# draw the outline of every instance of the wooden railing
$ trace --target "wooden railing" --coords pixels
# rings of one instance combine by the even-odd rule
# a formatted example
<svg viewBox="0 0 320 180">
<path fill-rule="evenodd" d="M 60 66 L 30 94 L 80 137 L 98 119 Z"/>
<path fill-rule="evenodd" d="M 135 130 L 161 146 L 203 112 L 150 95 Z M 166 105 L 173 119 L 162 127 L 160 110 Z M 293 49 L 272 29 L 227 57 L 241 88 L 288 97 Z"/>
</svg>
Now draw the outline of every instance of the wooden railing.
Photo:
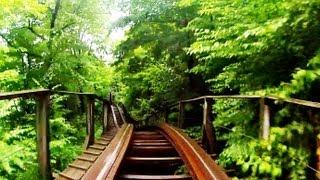
<svg viewBox="0 0 320 180">
<path fill-rule="evenodd" d="M 87 107 L 86 111 L 87 117 L 87 136 L 85 140 L 84 147 L 86 148 L 94 143 L 94 136 L 95 132 L 94 125 L 94 113 L 95 101 L 98 100 L 102 101 L 103 105 L 103 118 L 102 122 L 103 126 L 103 131 L 107 131 L 109 122 L 108 117 L 110 113 L 110 106 L 111 102 L 105 98 L 96 95 L 92 93 L 83 93 L 63 91 L 54 91 L 46 89 L 39 89 L 37 90 L 29 90 L 14 92 L 4 93 L 0 93 L 0 100 L 9 100 L 17 98 L 30 98 L 34 99 L 37 103 L 36 114 L 36 124 L 37 142 L 37 146 L 40 175 L 42 179 L 52 179 L 52 175 L 50 163 L 50 150 L 49 146 L 50 138 L 50 133 L 49 129 L 50 125 L 49 119 L 50 101 L 50 96 L 54 94 L 69 95 L 73 95 L 82 96 L 87 99 Z"/>
<path fill-rule="evenodd" d="M 259 102 L 259 110 L 260 128 L 259 137 L 265 140 L 268 140 L 270 132 L 270 119 L 271 109 L 270 107 L 271 103 L 277 104 L 286 103 L 307 108 L 309 111 L 309 118 L 316 119 L 315 112 L 320 110 L 320 103 L 298 99 L 290 98 L 286 98 L 286 99 L 273 96 L 267 96 L 245 95 L 219 95 L 217 96 L 203 96 L 185 100 L 181 100 L 174 106 L 179 105 L 179 111 L 178 124 L 177 122 L 179 128 L 183 128 L 185 121 L 185 105 L 188 103 L 203 103 L 203 115 L 202 128 L 203 132 L 202 137 L 202 142 L 206 149 L 208 153 L 216 153 L 217 147 L 215 131 L 213 124 L 214 119 L 212 117 L 212 106 L 215 100 L 222 99 L 236 99 L 251 100 L 255 100 Z M 318 161 L 316 168 L 318 172 L 320 169 L 320 157 L 317 157 Z M 320 151 L 320 142 L 318 141 L 318 148 Z"/>
</svg>

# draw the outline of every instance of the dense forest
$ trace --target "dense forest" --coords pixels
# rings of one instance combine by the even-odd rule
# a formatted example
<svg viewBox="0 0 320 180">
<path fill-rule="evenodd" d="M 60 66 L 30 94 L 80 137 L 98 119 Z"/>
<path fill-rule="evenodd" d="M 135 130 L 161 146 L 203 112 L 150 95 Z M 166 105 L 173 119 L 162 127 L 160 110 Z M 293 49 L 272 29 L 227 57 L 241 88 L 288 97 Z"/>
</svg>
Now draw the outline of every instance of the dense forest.
<svg viewBox="0 0 320 180">
<path fill-rule="evenodd" d="M 105 97 L 111 92 L 117 102 L 123 104 L 134 119 L 148 122 L 164 118 L 163 114 L 168 113 L 169 121 L 175 122 L 179 113 L 169 109 L 171 105 L 179 100 L 209 94 L 221 95 L 229 94 L 270 95 L 286 98 L 290 97 L 319 102 L 320 98 L 320 0 L 314 0 L 126 0 L 119 1 L 107 0 L 0 0 L 0 92 L 5 92 L 43 88 L 81 92 L 93 92 Z M 215 119 L 213 123 L 218 137 L 220 151 L 216 161 L 226 169 L 231 177 L 249 179 L 309 179 L 314 176 L 315 154 L 313 146 L 320 136 L 320 122 L 307 120 L 305 110 L 287 105 L 273 107 L 272 122 L 269 140 L 259 139 L 258 125 L 259 121 L 256 115 L 257 104 L 247 100 L 217 100 L 213 106 Z M 0 101 L 0 179 L 35 179 L 38 171 L 35 140 L 34 101 L 18 99 L 10 101 Z M 74 96 L 53 96 L 50 115 L 52 137 L 50 145 L 52 156 L 51 164 L 55 172 L 61 171 L 81 152 L 83 140 L 86 133 L 84 107 L 85 100 Z M 200 127 L 191 126 L 185 131 L 196 138 L 200 135 Z M 187 105 L 187 112 L 196 112 L 197 105 Z M 124 32 L 124 37 L 116 38 L 118 30 Z M 121 12 L 119 17 L 114 17 L 115 10 Z M 101 112 L 97 111 L 97 119 L 101 118 Z"/>
</svg>

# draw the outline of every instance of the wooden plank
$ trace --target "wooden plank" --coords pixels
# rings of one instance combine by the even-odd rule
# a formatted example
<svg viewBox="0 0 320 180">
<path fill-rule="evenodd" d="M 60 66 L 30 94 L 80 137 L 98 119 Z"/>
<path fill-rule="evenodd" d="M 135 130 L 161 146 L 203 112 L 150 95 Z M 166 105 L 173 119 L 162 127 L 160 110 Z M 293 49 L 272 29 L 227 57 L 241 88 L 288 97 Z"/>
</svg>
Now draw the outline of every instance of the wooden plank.
<svg viewBox="0 0 320 180">
<path fill-rule="evenodd" d="M 93 143 L 95 144 L 104 145 L 102 146 L 107 146 L 109 143 L 109 141 L 101 140 L 97 140 Z"/>
<path fill-rule="evenodd" d="M 92 164 L 93 163 L 91 163 L 87 161 L 76 159 L 78 160 L 76 160 L 71 164 L 75 165 L 80 166 L 84 169 L 89 169 Z"/>
<path fill-rule="evenodd" d="M 137 156 L 145 157 L 158 156 L 165 157 L 172 156 L 176 156 L 177 154 L 177 153 L 174 147 L 170 145 L 171 146 L 131 146 L 129 151 L 128 154 L 134 156 L 132 155 Z"/>
<path fill-rule="evenodd" d="M 107 141 L 108 142 L 112 140 L 113 139 L 109 136 L 108 138 L 102 137 L 99 138 L 99 140 Z"/>
<path fill-rule="evenodd" d="M 86 149 L 91 145 L 94 143 L 94 133 L 95 135 L 94 128 L 94 100 L 93 98 L 89 96 L 87 100 L 87 136 L 84 144 L 84 148 Z"/>
<path fill-rule="evenodd" d="M 139 135 L 134 135 L 134 139 L 137 140 L 165 140 L 165 137 L 162 135 L 161 134 L 157 135 L 149 135 L 137 134 Z"/>
<path fill-rule="evenodd" d="M 135 161 L 174 161 L 181 160 L 181 158 L 179 157 L 126 157 L 126 160 Z"/>
<path fill-rule="evenodd" d="M 87 150 L 88 151 L 90 151 L 96 153 L 101 153 L 103 151 L 101 150 L 100 150 L 89 147 Z"/>
<path fill-rule="evenodd" d="M 77 168 L 70 167 L 66 169 L 66 170 L 59 174 L 59 175 L 69 179 L 77 180 L 81 179 L 81 178 L 85 173 L 85 171 Z"/>
<path fill-rule="evenodd" d="M 269 106 L 265 103 L 265 98 L 261 98 L 259 101 L 259 106 L 260 106 L 259 110 L 260 128 L 260 136 L 262 139 L 267 140 L 269 139 L 270 129 L 270 110 Z"/>
<path fill-rule="evenodd" d="M 145 180 L 159 180 L 163 179 L 168 180 L 190 180 L 192 179 L 191 176 L 185 175 L 145 175 L 129 174 L 125 174 L 120 176 L 121 179 L 135 179 L 140 180 L 138 179 Z"/>
<path fill-rule="evenodd" d="M 158 135 L 161 133 L 154 131 L 138 131 L 133 133 L 135 134 L 133 135 L 141 135 L 139 134 L 148 135 Z"/>
<path fill-rule="evenodd" d="M 136 146 L 166 146 L 171 145 L 168 141 L 166 142 L 132 142 L 131 145 Z"/>
<path fill-rule="evenodd" d="M 90 162 L 94 162 L 97 158 L 97 156 L 89 154 L 83 153 L 85 154 L 83 154 L 77 158 L 80 160 L 89 161 Z"/>
<path fill-rule="evenodd" d="M 69 163 L 69 167 L 70 167 L 82 170 L 86 171 L 89 170 L 85 167 L 84 166 L 71 163 L 70 165 Z"/>
<path fill-rule="evenodd" d="M 85 150 L 84 152 L 85 154 L 89 154 L 99 156 L 101 153 L 101 151 L 97 152 L 95 151 Z M 91 149 L 92 149 L 92 148 L 91 147 Z"/>
<path fill-rule="evenodd" d="M 207 99 L 204 99 L 203 112 L 203 127 L 202 125 L 203 130 L 202 143 L 203 144 L 206 146 L 208 153 L 215 153 L 217 148 L 216 147 L 216 142 L 217 144 L 215 133 L 212 122 L 211 113 L 212 115 L 212 102 Z"/>
<path fill-rule="evenodd" d="M 113 121 L 117 129 L 118 127 L 118 130 L 121 126 L 121 125 L 117 116 L 116 115 L 116 107 L 112 105 L 111 104 L 111 108 L 113 119 Z"/>
<path fill-rule="evenodd" d="M 205 99 L 205 98 L 208 99 L 223 99 L 227 98 L 232 99 L 258 99 L 262 96 L 256 95 L 218 95 L 212 96 L 208 95 L 206 96 L 202 96 L 194 98 L 178 101 L 184 103 L 188 102 L 192 102 L 201 101 Z"/>
<path fill-rule="evenodd" d="M 103 150 L 107 147 L 101 145 L 95 144 L 91 145 L 88 147 L 91 148 L 99 150 Z"/>
<path fill-rule="evenodd" d="M 170 140 L 173 144 L 178 152 L 185 163 L 189 171 L 191 176 L 195 179 L 218 179 L 220 180 L 229 179 L 221 167 L 219 167 L 209 155 L 198 145 L 196 141 L 193 140 L 181 131 L 165 123 L 164 123 L 159 126 Z"/>
<path fill-rule="evenodd" d="M 103 133 L 107 132 L 109 128 L 108 125 L 109 127 L 108 120 L 109 122 L 108 117 L 109 117 L 108 114 L 110 113 L 110 109 L 109 105 L 110 106 L 108 102 L 107 101 L 103 101 L 103 120 L 102 118 L 103 126 Z"/>
<path fill-rule="evenodd" d="M 185 103 L 184 103 L 180 101 L 179 104 L 179 113 L 178 122 L 178 126 L 179 128 L 183 128 L 184 123 L 185 119 L 185 111 L 184 113 L 185 109 Z"/>
<path fill-rule="evenodd" d="M 127 122 L 125 116 L 125 115 L 121 107 L 117 105 L 118 106 L 116 106 L 120 115 L 122 122 L 122 124 L 126 122 Z"/>
<path fill-rule="evenodd" d="M 292 98 L 282 98 L 274 96 L 268 96 L 265 98 L 278 101 L 281 101 L 293 104 L 304 106 L 308 107 L 317 108 L 319 109 L 320 107 L 320 103 L 318 102 L 316 102 L 304 100 Z"/>
<path fill-rule="evenodd" d="M 50 135 L 49 130 L 49 122 L 48 115 L 49 107 L 50 95 L 48 91 L 42 91 L 40 95 L 38 91 L 37 104 L 36 122 L 37 126 L 37 140 L 38 158 L 40 170 L 40 174 L 41 178 L 46 180 L 50 179 L 54 178 L 52 176 L 50 162 L 50 153 L 49 144 L 50 138 L 49 140 Z"/>
<path fill-rule="evenodd" d="M 179 166 L 181 166 L 183 163 L 182 159 L 179 157 L 140 157 L 142 156 L 137 157 L 133 156 L 128 156 L 130 157 L 126 157 L 125 160 L 124 164 L 126 165 L 126 168 L 135 167 L 140 166 L 138 167 L 144 168 L 140 171 L 145 173 L 147 170 L 147 168 L 152 168 L 156 169 L 165 168 L 165 169 L 169 168 L 173 168 Z"/>
<path fill-rule="evenodd" d="M 152 139 L 148 139 L 140 140 L 135 140 L 135 139 L 131 142 L 134 143 L 163 143 L 170 142 L 166 139 L 159 139 L 161 140 L 154 139 L 156 140 Z"/>
<path fill-rule="evenodd" d="M 98 96 L 94 93 L 85 92 L 83 93 L 84 92 L 79 92 L 65 91 L 57 91 L 53 90 L 52 92 L 56 94 L 60 94 L 65 95 L 63 94 L 69 95 L 67 94 L 71 95 L 75 95 L 88 96 L 96 97 Z"/>
<path fill-rule="evenodd" d="M 50 92 L 50 90 L 46 89 L 36 89 L 34 90 L 27 90 L 11 92 L 0 93 L 0 100 L 8 99 L 23 98 L 31 98 L 39 94 L 44 94 L 42 93 L 49 94 Z"/>
</svg>

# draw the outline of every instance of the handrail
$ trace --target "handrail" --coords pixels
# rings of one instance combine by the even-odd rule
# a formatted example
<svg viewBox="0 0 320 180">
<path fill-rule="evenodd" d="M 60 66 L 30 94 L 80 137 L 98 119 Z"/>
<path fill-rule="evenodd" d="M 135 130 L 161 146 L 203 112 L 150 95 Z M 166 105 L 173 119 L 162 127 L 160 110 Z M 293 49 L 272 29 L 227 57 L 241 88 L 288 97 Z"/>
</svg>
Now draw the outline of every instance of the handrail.
<svg viewBox="0 0 320 180">
<path fill-rule="evenodd" d="M 79 92 L 65 91 L 59 91 L 53 90 L 51 91 L 57 94 L 64 94 L 77 95 L 92 96 L 97 96 L 97 95 L 93 93 Z"/>
<path fill-rule="evenodd" d="M 213 99 L 230 98 L 238 98 L 242 99 L 240 98 L 247 99 L 254 99 L 259 98 L 262 96 L 250 95 L 205 95 L 207 96 L 202 96 L 194 98 L 183 100 L 178 101 L 184 103 L 198 101 L 208 98 L 206 99 Z"/>
<path fill-rule="evenodd" d="M 34 90 L 28 90 L 18 91 L 10 92 L 0 93 L 0 100 L 6 100 L 6 99 L 8 100 L 18 98 L 30 98 L 40 93 L 47 93 L 51 91 L 48 89 L 36 89 Z"/>
<path fill-rule="evenodd" d="M 165 123 L 164 123 L 159 126 L 165 133 L 162 133 L 166 136 L 173 142 L 173 144 L 184 161 L 187 167 L 191 171 L 190 175 L 195 179 L 206 179 L 221 180 L 230 179 L 225 173 L 221 167 L 217 165 L 214 161 L 197 143 L 182 132 L 178 129 Z"/>
<path fill-rule="evenodd" d="M 27 90 L 11 92 L 0 93 L 0 100 L 9 100 L 17 98 L 34 98 L 37 103 L 36 117 L 37 133 L 37 143 L 38 157 L 41 179 L 52 179 L 51 169 L 50 162 L 50 153 L 49 142 L 50 138 L 49 129 L 49 116 L 50 100 L 50 96 L 54 94 L 67 94 L 71 95 L 84 96 L 88 98 L 87 105 L 87 136 L 85 142 L 85 148 L 94 143 L 94 103 L 96 98 L 104 102 L 103 105 L 103 111 L 108 111 L 108 104 L 110 104 L 108 100 L 93 93 L 84 93 L 65 91 L 56 91 L 48 89 L 36 89 L 34 90 Z M 103 130 L 107 129 L 108 124 L 107 115 L 108 112 L 104 112 L 103 123 Z"/>
<path fill-rule="evenodd" d="M 259 124 L 260 128 L 259 133 L 259 137 L 265 140 L 268 140 L 270 135 L 271 119 L 271 101 L 275 104 L 282 103 L 287 103 L 301 107 L 308 108 L 308 118 L 311 120 L 316 118 L 315 109 L 319 112 L 320 106 L 320 102 L 309 101 L 300 99 L 292 98 L 285 98 L 269 95 L 270 96 L 248 95 L 210 95 L 206 96 L 202 96 L 194 98 L 184 100 L 180 100 L 177 105 L 179 105 L 179 113 L 178 124 L 179 128 L 182 128 L 185 120 L 184 113 L 186 104 L 196 102 L 203 101 L 203 114 L 202 131 L 203 129 L 202 141 L 208 152 L 212 152 L 213 147 L 216 143 L 215 138 L 216 140 L 215 130 L 212 121 L 214 121 L 212 114 L 212 107 L 214 100 L 223 99 L 251 99 L 258 100 L 259 106 Z"/>
<path fill-rule="evenodd" d="M 88 96 L 101 100 L 106 101 L 108 101 L 108 99 L 101 97 L 94 93 L 85 92 L 81 92 L 63 91 L 59 91 L 47 89 L 35 89 L 33 90 L 23 90 L 19 91 L 7 92 L 0 93 L 0 100 L 12 99 L 19 98 L 31 98 L 38 94 L 43 93 L 57 94 L 68 95 Z"/>
<path fill-rule="evenodd" d="M 275 96 L 270 96 L 250 95 L 205 95 L 207 96 L 202 96 L 198 97 L 179 101 L 181 103 L 188 103 L 202 100 L 207 99 L 226 99 L 224 98 L 231 99 L 261 99 L 261 98 L 279 101 L 281 101 L 294 104 L 299 105 L 316 108 L 320 108 L 320 103 L 318 102 L 309 101 L 300 99 L 292 98 L 283 98 Z M 175 104 L 173 105 L 177 105 L 179 104 Z"/>
<path fill-rule="evenodd" d="M 296 105 L 300 105 L 314 108 L 320 108 L 320 103 L 318 102 L 304 100 L 300 99 L 292 98 L 285 98 L 287 99 L 277 97 L 275 96 L 267 96 L 267 98 L 271 100 L 282 101 L 289 103 L 296 104 Z"/>
<path fill-rule="evenodd" d="M 79 92 L 65 91 L 61 91 L 51 90 L 51 92 L 56 94 L 71 95 L 85 96 L 101 100 L 102 101 L 111 101 L 107 98 L 106 98 L 99 96 L 98 95 L 94 93 L 84 92 Z"/>
<path fill-rule="evenodd" d="M 320 109 L 320 102 L 316 102 L 299 99 L 291 98 L 282 98 L 275 96 L 246 95 L 207 95 L 189 99 L 181 100 L 175 105 L 179 105 L 179 110 L 178 127 L 183 128 L 184 123 L 185 119 L 184 114 L 185 104 L 190 103 L 202 101 L 203 103 L 203 121 L 202 125 L 203 129 L 203 134 L 202 141 L 205 142 L 205 147 L 206 145 L 209 152 L 213 152 L 213 148 L 214 142 L 216 138 L 214 132 L 214 128 L 211 123 L 212 119 L 211 114 L 212 100 L 225 99 L 251 99 L 258 100 L 260 108 L 259 107 L 260 130 L 260 136 L 264 139 L 268 139 L 270 131 L 270 109 L 269 105 L 271 100 L 275 103 L 283 102 L 297 105 L 305 107 Z M 211 139 L 211 135 L 213 132 L 213 139 Z"/>
</svg>

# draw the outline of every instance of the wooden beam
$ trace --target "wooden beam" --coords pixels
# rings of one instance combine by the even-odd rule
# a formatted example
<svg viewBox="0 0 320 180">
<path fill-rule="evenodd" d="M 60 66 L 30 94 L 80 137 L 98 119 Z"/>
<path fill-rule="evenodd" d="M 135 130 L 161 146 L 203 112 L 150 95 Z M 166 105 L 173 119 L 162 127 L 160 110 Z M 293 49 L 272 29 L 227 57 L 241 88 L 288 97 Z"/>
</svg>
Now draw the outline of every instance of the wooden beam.
<svg viewBox="0 0 320 180">
<path fill-rule="evenodd" d="M 308 101 L 299 99 L 291 98 L 282 98 L 274 96 L 268 96 L 265 98 L 277 101 L 281 101 L 293 104 L 309 107 L 320 109 L 320 103 L 318 102 Z"/>
<path fill-rule="evenodd" d="M 102 118 L 103 124 L 103 133 L 107 132 L 108 130 L 109 123 L 108 122 L 108 113 L 110 113 L 109 104 L 107 101 L 103 101 L 103 120 Z"/>
<path fill-rule="evenodd" d="M 269 139 L 270 129 L 270 107 L 266 104 L 265 99 L 266 98 L 260 98 L 259 102 L 260 108 L 259 117 L 260 115 L 260 137 L 265 140 L 267 140 Z"/>
<path fill-rule="evenodd" d="M 116 114 L 116 106 L 115 105 L 111 105 L 111 109 L 113 120 L 113 122 L 117 129 L 118 127 L 118 130 L 121 126 L 121 125 L 118 120 Z"/>
<path fill-rule="evenodd" d="M 94 143 L 94 133 L 95 135 L 94 128 L 94 98 L 90 96 L 88 96 L 87 99 L 87 135 L 84 146 L 85 146 L 85 150 L 87 148 Z"/>
<path fill-rule="evenodd" d="M 252 95 L 216 95 L 210 96 L 212 95 L 208 95 L 206 96 L 202 96 L 190 99 L 182 100 L 178 102 L 188 103 L 187 102 L 191 103 L 192 102 L 201 101 L 206 98 L 209 99 L 258 99 L 263 98 L 272 100 L 277 101 L 281 101 L 294 104 L 303 106 L 316 108 L 320 108 L 320 103 L 318 102 L 316 102 L 304 100 L 292 98 L 282 98 L 275 96 L 268 96 Z M 173 107 L 175 105 L 174 103 Z"/>
<path fill-rule="evenodd" d="M 319 132 L 319 128 L 315 128 L 318 127 L 320 121 L 319 110 L 315 111 L 315 109 L 309 109 L 311 108 L 307 109 L 306 113 L 308 117 L 309 123 L 314 127 L 313 130 L 313 139 L 308 143 L 310 143 L 309 146 L 311 150 L 312 154 L 315 159 L 314 162 L 313 167 L 316 171 L 315 173 L 315 177 L 318 179 L 320 179 L 320 141 L 320 137 L 318 136 Z"/>
<path fill-rule="evenodd" d="M 206 96 L 202 96 L 195 98 L 184 100 L 178 101 L 181 102 L 185 102 L 183 103 L 190 102 L 201 101 L 205 99 L 228 99 L 226 98 L 233 99 L 257 99 L 261 97 L 262 96 L 254 95 L 216 95 L 212 96 L 208 95 Z"/>
<path fill-rule="evenodd" d="M 116 105 L 116 109 L 117 108 L 121 118 L 121 121 L 122 119 L 121 126 L 123 123 L 127 123 L 125 115 L 122 109 L 119 105 Z"/>
<path fill-rule="evenodd" d="M 69 95 L 67 94 L 71 95 L 75 95 L 90 96 L 96 96 L 96 94 L 92 93 L 86 93 L 78 92 L 64 91 L 52 91 L 53 93 L 58 94 L 64 94 Z"/>
<path fill-rule="evenodd" d="M 39 167 L 41 179 L 50 180 L 48 179 L 53 179 L 51 171 L 50 160 L 50 154 L 49 143 L 50 139 L 49 126 L 49 122 L 48 113 L 49 109 L 50 93 L 47 91 L 42 91 L 37 97 L 37 110 L 36 114 L 37 134 L 37 143 L 38 155 Z"/>
<path fill-rule="evenodd" d="M 179 102 L 179 113 L 178 122 L 178 126 L 179 128 L 183 128 L 184 124 L 185 116 L 185 103 L 181 102 Z"/>
<path fill-rule="evenodd" d="M 47 89 L 37 89 L 35 90 L 28 90 L 12 92 L 0 93 L 0 100 L 8 99 L 23 98 L 30 98 L 34 97 L 38 94 L 43 93 L 48 93 L 51 91 Z"/>
<path fill-rule="evenodd" d="M 203 123 L 202 127 L 203 131 L 202 139 L 202 143 L 206 146 L 208 153 L 213 154 L 211 153 L 216 153 L 216 138 L 212 122 L 212 102 L 205 98 L 204 100 L 203 111 Z"/>
</svg>

